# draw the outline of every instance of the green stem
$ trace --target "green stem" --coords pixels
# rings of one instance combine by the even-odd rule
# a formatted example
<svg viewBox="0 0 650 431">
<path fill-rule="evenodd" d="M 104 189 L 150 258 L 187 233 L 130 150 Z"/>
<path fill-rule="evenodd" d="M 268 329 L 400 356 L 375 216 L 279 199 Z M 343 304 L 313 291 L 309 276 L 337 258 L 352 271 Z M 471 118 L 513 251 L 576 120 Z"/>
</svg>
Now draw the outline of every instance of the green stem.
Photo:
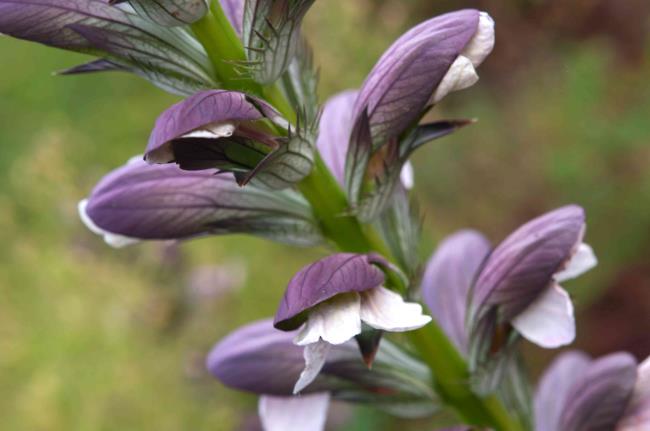
<svg viewBox="0 0 650 431">
<path fill-rule="evenodd" d="M 265 87 L 262 90 L 264 99 L 270 103 L 292 124 L 296 124 L 297 116 L 295 111 L 288 102 L 286 98 L 280 89 L 276 84 L 271 86 Z"/>
<path fill-rule="evenodd" d="M 206 51 L 206 52 L 214 67 L 216 74 L 215 78 L 222 83 L 225 88 L 239 87 L 243 84 L 242 80 L 235 81 L 236 73 L 233 62 L 246 60 L 243 50 L 239 50 L 234 47 L 226 31 L 222 30 L 219 20 L 212 12 L 208 12 L 205 16 L 191 26 L 193 32 Z"/>
<path fill-rule="evenodd" d="M 522 425 L 512 419 L 502 404 L 495 396 L 479 397 L 472 391 L 469 384 L 470 374 L 464 359 L 440 327 L 434 321 L 420 329 L 407 333 L 412 343 L 432 371 L 433 379 L 433 384 L 437 392 L 446 403 L 454 408 L 459 416 L 469 424 L 479 426 L 489 426 L 495 430 L 506 431 L 523 431 Z"/>
<path fill-rule="evenodd" d="M 310 203 L 316 216 L 322 225 L 322 229 L 326 237 L 332 240 L 339 249 L 354 252 L 364 253 L 372 250 L 372 246 L 368 238 L 364 235 L 360 224 L 354 216 L 347 214 L 347 199 L 342 191 L 318 154 L 315 158 L 314 169 L 298 186 Z"/>
</svg>

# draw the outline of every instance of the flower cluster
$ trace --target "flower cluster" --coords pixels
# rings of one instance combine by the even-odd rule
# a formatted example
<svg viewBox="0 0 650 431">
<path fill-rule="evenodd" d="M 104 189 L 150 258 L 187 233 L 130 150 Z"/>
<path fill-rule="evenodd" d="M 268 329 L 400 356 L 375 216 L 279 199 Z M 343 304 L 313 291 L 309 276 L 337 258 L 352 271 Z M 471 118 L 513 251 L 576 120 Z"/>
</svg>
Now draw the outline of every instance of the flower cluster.
<svg viewBox="0 0 650 431">
<path fill-rule="evenodd" d="M 409 159 L 419 147 L 473 122 L 465 119 L 422 120 L 445 96 L 478 82 L 477 67 L 488 57 L 495 43 L 494 22 L 486 12 L 470 9 L 448 13 L 420 23 L 395 41 L 383 54 L 358 90 L 344 90 L 319 107 L 311 52 L 300 31 L 302 20 L 315 0 L 0 0 L 0 33 L 98 57 L 94 61 L 63 71 L 68 74 L 121 70 L 135 73 L 165 90 L 186 97 L 160 114 L 143 153 L 104 177 L 78 207 L 82 222 L 116 248 L 144 240 L 181 240 L 199 236 L 244 233 L 298 246 L 326 245 L 330 254 L 299 270 L 289 282 L 274 317 L 239 328 L 216 345 L 207 357 L 207 369 L 225 385 L 260 395 L 259 411 L 265 430 L 323 430 L 330 399 L 370 404 L 401 417 L 445 417 L 461 428 L 552 431 L 650 429 L 650 366 L 622 353 L 592 361 L 580 353 L 563 353 L 543 376 L 533 402 L 519 395 L 529 390 L 517 349 L 521 337 L 546 349 L 569 345 L 576 336 L 572 299 L 560 285 L 597 265 L 593 249 L 583 242 L 587 225 L 582 207 L 568 205 L 528 221 L 495 247 L 479 232 L 465 229 L 443 240 L 423 270 L 418 257 L 419 216 L 408 195 L 415 177 Z"/>
</svg>

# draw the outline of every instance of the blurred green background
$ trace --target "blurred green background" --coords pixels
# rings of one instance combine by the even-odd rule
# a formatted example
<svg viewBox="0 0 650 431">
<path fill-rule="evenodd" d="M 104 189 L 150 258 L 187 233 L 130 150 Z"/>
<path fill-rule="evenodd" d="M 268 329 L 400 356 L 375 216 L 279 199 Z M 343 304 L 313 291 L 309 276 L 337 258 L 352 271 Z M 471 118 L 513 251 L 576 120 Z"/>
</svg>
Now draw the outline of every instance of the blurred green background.
<svg viewBox="0 0 650 431">
<path fill-rule="evenodd" d="M 323 250 L 298 250 L 245 237 L 214 237 L 181 244 L 147 244 L 113 251 L 83 227 L 76 215 L 76 204 L 106 172 L 143 150 L 153 121 L 174 99 L 134 76 L 109 74 L 73 78 L 51 76 L 51 72 L 79 63 L 83 57 L 0 36 L 0 241 L 0 378 L 0 428 L 4 430 L 256 430 L 255 398 L 225 389 L 203 371 L 203 357 L 213 343 L 240 324 L 272 314 L 291 275 Z M 588 239 L 601 259 L 597 269 L 568 286 L 580 309 L 577 345 L 596 355 L 624 348 L 642 358 L 650 354 L 650 113 L 649 4 L 646 0 L 586 0 L 569 2 L 545 0 L 479 1 L 320 0 L 309 14 L 305 27 L 321 67 L 321 96 L 358 86 L 381 53 L 404 29 L 437 13 L 469 5 L 487 10 L 497 21 L 497 47 L 479 71 L 482 79 L 475 87 L 449 97 L 430 115 L 479 118 L 479 123 L 420 151 L 416 159 L 416 194 L 426 215 L 423 256 L 430 254 L 439 238 L 467 225 L 482 230 L 495 241 L 529 218 L 570 201 L 585 206 L 588 216 Z M 337 406 L 329 419 L 332 430 L 398 430 L 397 422 L 371 410 Z M 529 348 L 528 355 L 535 372 L 555 353 Z M 429 429 L 424 422 L 400 426 L 400 429 Z"/>
</svg>

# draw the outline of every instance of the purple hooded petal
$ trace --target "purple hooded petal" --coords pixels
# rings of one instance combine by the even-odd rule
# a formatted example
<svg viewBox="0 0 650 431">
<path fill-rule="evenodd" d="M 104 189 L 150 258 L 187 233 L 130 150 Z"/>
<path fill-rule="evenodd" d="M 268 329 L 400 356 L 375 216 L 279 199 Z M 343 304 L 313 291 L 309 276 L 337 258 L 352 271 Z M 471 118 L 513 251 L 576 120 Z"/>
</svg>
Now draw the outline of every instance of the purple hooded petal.
<svg viewBox="0 0 650 431">
<path fill-rule="evenodd" d="M 149 165 L 141 160 L 130 163 L 110 173 L 96 186 L 83 209 L 85 217 L 97 230 L 132 238 L 145 239 L 181 239 L 207 234 L 250 233 L 284 242 L 309 244 L 314 238 L 313 226 L 309 219 L 310 209 L 293 192 L 273 192 L 251 186 L 244 188 L 238 186 L 230 174 L 215 174 L 211 171 L 184 171 L 173 165 Z"/>
<path fill-rule="evenodd" d="M 376 255 L 367 255 L 348 253 L 338 253 L 322 259 L 301 269 L 290 281 L 275 317 L 274 324 L 276 328 L 283 330 L 292 330 L 298 328 L 306 318 L 305 311 L 314 306 L 338 294 L 349 292 L 360 292 L 380 286 L 384 281 L 384 273 L 374 264 L 386 264 L 385 260 Z"/>
<path fill-rule="evenodd" d="M 589 365 L 593 361 L 586 355 L 577 351 L 569 351 L 558 356 L 545 372 L 541 378 L 534 398 L 535 428 L 536 431 L 557 431 L 559 426 L 560 418 L 564 407 L 568 400 L 567 397 L 574 383 L 579 380 L 586 371 Z"/>
<path fill-rule="evenodd" d="M 446 238 L 440 245 L 428 262 L 421 285 L 423 299 L 431 311 L 432 315 L 463 353 L 467 353 L 467 332 L 465 327 L 466 313 L 468 305 L 468 296 L 471 287 L 483 262 L 488 255 L 491 247 L 489 242 L 481 233 L 471 230 L 462 230 Z"/>
<path fill-rule="evenodd" d="M 633 390 L 637 375 L 637 361 L 628 353 L 615 353 L 593 361 L 572 386 L 566 397 L 566 402 L 557 429 L 561 431 L 610 431 L 614 429 L 625 410 Z"/>
<path fill-rule="evenodd" d="M 530 221 L 519 228 L 498 245 L 487 260 L 475 285 L 473 307 L 475 311 L 487 305 L 499 305 L 502 319 L 509 320 L 521 312 L 537 298 L 553 281 L 553 275 L 562 269 L 563 265 L 568 261 L 580 243 L 585 229 L 585 211 L 579 206 L 569 205 L 547 213 Z"/>
<path fill-rule="evenodd" d="M 279 116 L 272 108 L 264 102 L 235 91 L 213 90 L 198 93 L 174 105 L 161 114 L 157 120 L 149 140 L 145 154 L 145 158 L 149 161 L 166 163 L 173 160 L 174 152 L 171 146 L 174 141 L 189 133 L 206 126 L 217 123 L 234 123 L 260 120 L 268 117 L 273 118 Z M 190 139 L 184 144 L 189 145 L 195 144 L 195 140 Z"/>
<path fill-rule="evenodd" d="M 226 16 L 230 22 L 237 34 L 241 36 L 243 23 L 244 7 L 245 0 L 220 0 L 221 6 Z"/>
<path fill-rule="evenodd" d="M 358 92 L 355 90 L 347 90 L 332 97 L 325 103 L 320 121 L 319 130 L 319 134 L 316 145 L 323 160 L 339 183 L 344 185 L 346 155 L 349 145 L 349 141 L 353 123 L 353 108 Z"/>
<path fill-rule="evenodd" d="M 420 24 L 403 35 L 385 52 L 368 76 L 361 89 L 355 107 L 355 118 L 359 118 L 365 110 L 369 116 L 374 144 L 378 146 L 387 141 L 389 137 L 399 135 L 419 119 L 437 87 L 441 82 L 452 64 L 477 32 L 479 23 L 479 11 L 467 9 L 446 14 L 436 17 Z"/>
</svg>

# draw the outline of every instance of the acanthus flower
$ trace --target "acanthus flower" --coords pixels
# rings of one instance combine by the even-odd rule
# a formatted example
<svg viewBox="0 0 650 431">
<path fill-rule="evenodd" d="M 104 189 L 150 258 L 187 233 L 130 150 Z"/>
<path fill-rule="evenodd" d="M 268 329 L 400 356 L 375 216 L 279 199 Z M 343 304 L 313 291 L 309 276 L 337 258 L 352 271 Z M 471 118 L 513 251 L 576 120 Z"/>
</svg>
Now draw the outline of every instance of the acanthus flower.
<svg viewBox="0 0 650 431">
<path fill-rule="evenodd" d="M 387 264 L 385 260 L 376 254 L 364 255 L 346 253 L 339 253 L 327 257 L 305 267 L 294 276 L 288 286 L 274 320 L 275 327 L 282 330 L 301 329 L 294 339 L 295 345 L 304 346 L 305 367 L 294 387 L 294 393 L 300 392 L 315 379 L 325 363 L 328 353 L 332 346 L 342 344 L 362 333 L 362 322 L 374 329 L 393 332 L 409 331 L 422 327 L 431 321 L 430 317 L 423 314 L 420 304 L 407 302 L 397 293 L 383 287 L 384 275 L 379 267 Z"/>
<path fill-rule="evenodd" d="M 369 74 L 360 91 L 353 110 L 356 123 L 365 111 L 368 115 L 373 144 L 380 147 L 391 138 L 398 136 L 418 121 L 429 106 L 437 103 L 450 92 L 463 89 L 472 85 L 479 79 L 474 69 L 482 63 L 494 47 L 494 21 L 487 13 L 472 9 L 467 9 L 441 15 L 419 24 L 400 37 L 382 56 Z"/>
<path fill-rule="evenodd" d="M 558 283 L 574 278 L 595 266 L 597 262 L 591 247 L 584 243 L 585 217 L 581 207 L 570 205 L 547 213 L 528 222 L 511 234 L 494 249 L 483 235 L 475 231 L 461 231 L 444 240 L 429 262 L 422 283 L 423 297 L 435 317 L 462 352 L 481 362 L 490 349 L 502 347 L 493 345 L 498 325 L 509 324 L 523 337 L 542 347 L 553 348 L 571 343 L 575 336 L 573 305 L 567 292 Z"/>
<path fill-rule="evenodd" d="M 494 23 L 487 13 L 472 9 L 467 9 L 445 14 L 421 23 L 403 35 L 384 53 L 370 73 L 359 91 L 353 110 L 349 150 L 346 155 L 345 168 L 345 183 L 351 208 L 363 222 L 374 221 L 385 212 L 398 189 L 399 177 L 403 173 L 402 184 L 410 184 L 408 160 L 414 151 L 426 143 L 449 134 L 466 125 L 473 120 L 443 120 L 421 125 L 417 125 L 430 107 L 437 103 L 450 92 L 469 87 L 478 79 L 475 69 L 490 53 L 494 44 Z"/>
</svg>

